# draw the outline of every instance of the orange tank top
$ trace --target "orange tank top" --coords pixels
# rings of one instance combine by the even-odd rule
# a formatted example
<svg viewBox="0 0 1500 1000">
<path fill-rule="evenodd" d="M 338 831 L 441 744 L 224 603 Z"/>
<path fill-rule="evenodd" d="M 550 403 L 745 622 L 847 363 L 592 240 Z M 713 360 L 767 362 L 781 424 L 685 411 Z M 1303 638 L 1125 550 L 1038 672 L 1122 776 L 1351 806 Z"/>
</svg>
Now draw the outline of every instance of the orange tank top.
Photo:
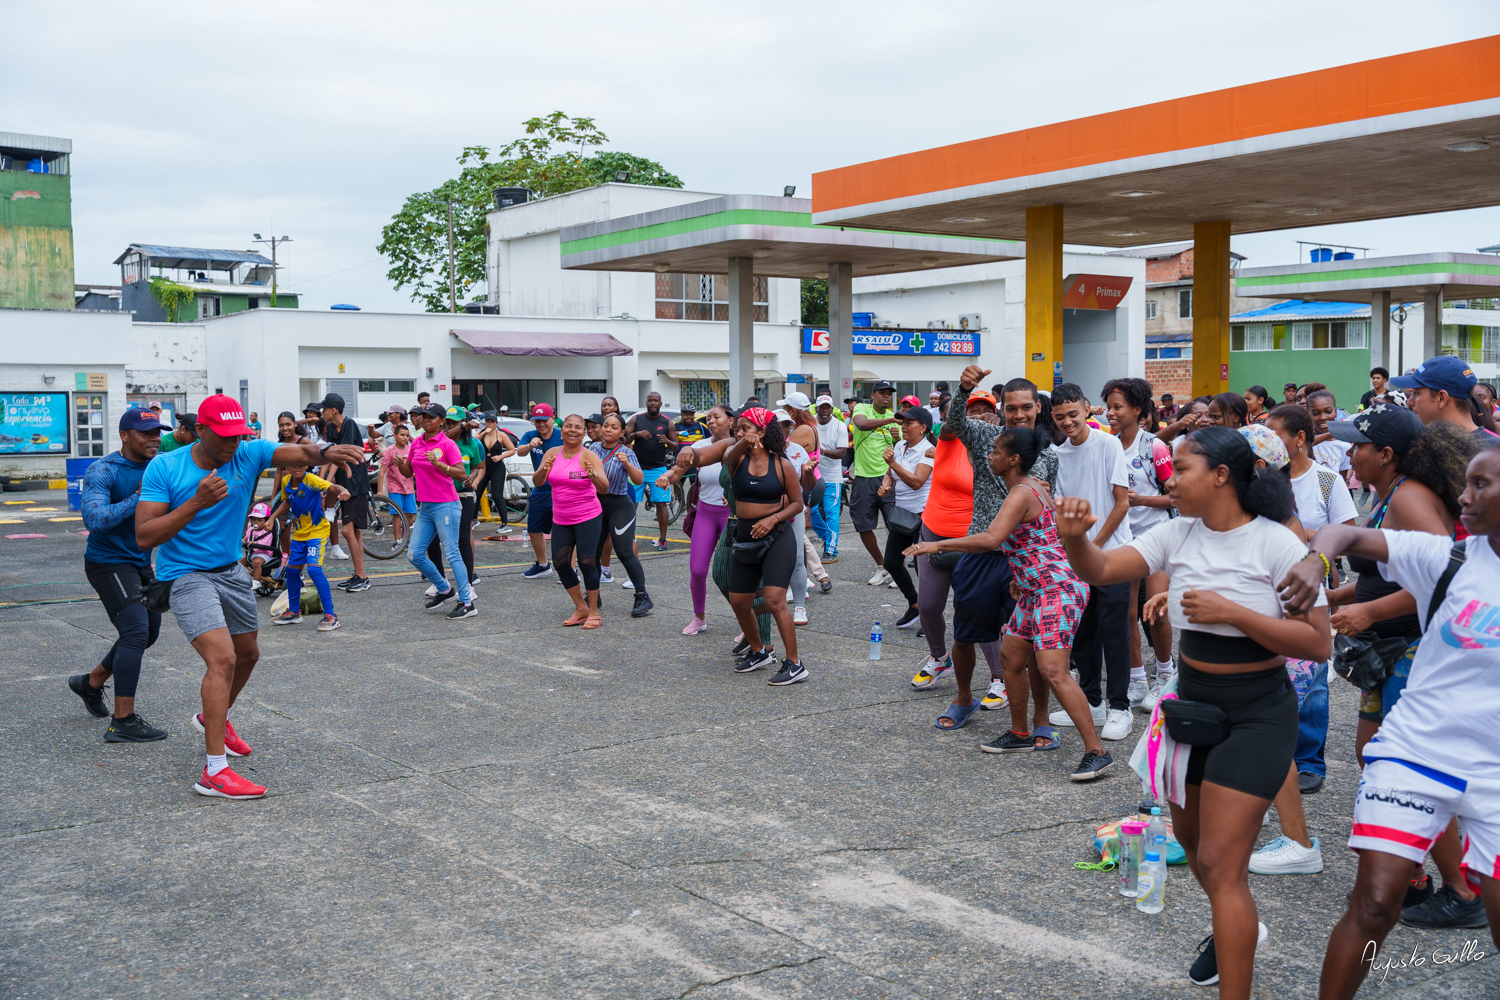
<svg viewBox="0 0 1500 1000">
<path fill-rule="evenodd" d="M 940 537 L 957 538 L 966 536 L 973 517 L 973 471 L 964 444 L 957 439 L 945 440 L 940 437 L 936 446 L 930 491 L 922 517 L 923 525 Z"/>
</svg>

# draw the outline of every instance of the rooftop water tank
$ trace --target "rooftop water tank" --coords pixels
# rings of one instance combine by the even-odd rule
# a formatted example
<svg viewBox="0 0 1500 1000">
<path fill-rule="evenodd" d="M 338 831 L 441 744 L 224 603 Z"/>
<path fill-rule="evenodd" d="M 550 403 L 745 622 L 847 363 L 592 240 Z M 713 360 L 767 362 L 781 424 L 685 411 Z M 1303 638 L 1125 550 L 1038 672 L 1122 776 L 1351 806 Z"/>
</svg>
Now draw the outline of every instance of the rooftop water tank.
<svg viewBox="0 0 1500 1000">
<path fill-rule="evenodd" d="M 1320 262 L 1329 262 L 1332 258 L 1333 253 L 1331 248 L 1323 247 L 1311 249 L 1310 256 L 1311 262 L 1317 263 Z"/>
<path fill-rule="evenodd" d="M 349 304 L 335 304 L 329 307 L 332 310 L 347 311 L 360 311 L 360 306 Z"/>
<path fill-rule="evenodd" d="M 530 193 L 528 189 L 519 187 L 503 187 L 495 189 L 494 193 L 496 208 L 501 209 L 524 203 L 529 200 Z"/>
<path fill-rule="evenodd" d="M 1354 260 L 1354 254 L 1350 251 L 1342 251 L 1334 254 L 1333 260 L 1337 261 L 1350 260 Z"/>
</svg>

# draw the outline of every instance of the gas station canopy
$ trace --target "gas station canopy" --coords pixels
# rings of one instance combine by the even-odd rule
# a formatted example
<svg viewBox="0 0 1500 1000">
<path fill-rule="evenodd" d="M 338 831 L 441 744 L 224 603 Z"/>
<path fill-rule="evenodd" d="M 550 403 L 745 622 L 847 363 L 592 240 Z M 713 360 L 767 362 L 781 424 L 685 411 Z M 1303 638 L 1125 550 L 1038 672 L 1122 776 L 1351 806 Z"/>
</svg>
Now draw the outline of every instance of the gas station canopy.
<svg viewBox="0 0 1500 1000">
<path fill-rule="evenodd" d="M 1192 238 L 1196 221 L 1229 220 L 1232 233 L 1246 233 L 1500 205 L 1500 35 L 1052 124 L 816 173 L 813 177 L 813 222 L 899 230 L 1024 239 L 1027 207 L 1064 204 L 1067 242 L 1119 247 Z"/>
<path fill-rule="evenodd" d="M 1423 301 L 1426 295 L 1440 290 L 1446 300 L 1500 297 L 1500 260 L 1493 255 L 1456 253 L 1424 254 L 1242 269 L 1236 273 L 1236 291 L 1239 296 L 1326 301 L 1362 301 L 1377 292 L 1388 292 L 1392 302 Z"/>
<path fill-rule="evenodd" d="M 560 235 L 563 268 L 620 271 L 726 274 L 730 258 L 751 258 L 757 275 L 792 278 L 827 277 L 830 263 L 847 263 L 854 277 L 1018 259 L 1024 256 L 1024 246 L 1015 242 L 813 226 L 810 200 L 739 194 L 566 229 Z"/>
</svg>

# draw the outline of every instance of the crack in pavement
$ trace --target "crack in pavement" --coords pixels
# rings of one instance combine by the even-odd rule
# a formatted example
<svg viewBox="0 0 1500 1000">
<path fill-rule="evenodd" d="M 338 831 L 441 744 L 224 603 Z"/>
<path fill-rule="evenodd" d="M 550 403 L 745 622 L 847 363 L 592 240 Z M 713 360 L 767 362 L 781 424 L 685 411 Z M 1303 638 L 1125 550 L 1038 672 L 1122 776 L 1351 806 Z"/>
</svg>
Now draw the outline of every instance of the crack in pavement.
<svg viewBox="0 0 1500 1000">
<path fill-rule="evenodd" d="M 694 984 L 680 994 L 676 994 L 677 1000 L 684 998 L 700 989 L 737 981 L 759 976 L 765 973 L 781 969 L 804 967 L 815 962 L 826 960 L 827 956 L 817 955 L 801 961 L 778 963 L 759 969 L 727 976 L 713 981 L 701 981 Z"/>
</svg>

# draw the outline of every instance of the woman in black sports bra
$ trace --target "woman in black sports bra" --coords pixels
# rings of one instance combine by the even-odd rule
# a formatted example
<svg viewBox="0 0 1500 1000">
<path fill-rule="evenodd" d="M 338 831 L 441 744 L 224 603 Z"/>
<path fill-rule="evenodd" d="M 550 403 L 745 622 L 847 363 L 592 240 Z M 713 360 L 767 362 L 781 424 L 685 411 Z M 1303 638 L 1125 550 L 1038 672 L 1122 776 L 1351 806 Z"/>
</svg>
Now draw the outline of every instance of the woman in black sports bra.
<svg viewBox="0 0 1500 1000">
<path fill-rule="evenodd" d="M 708 446 L 684 451 L 694 465 L 709 465 L 721 460 L 728 473 L 735 502 L 736 528 L 729 577 L 729 599 L 750 646 L 748 651 L 735 665 L 736 672 L 749 672 L 776 664 L 775 649 L 761 643 L 753 609 L 757 589 L 762 587 L 765 609 L 773 616 L 787 652 L 780 669 L 768 682 L 779 687 L 807 680 L 808 672 L 798 658 L 796 634 L 785 596 L 797 562 L 796 537 L 787 525 L 804 510 L 798 473 L 785 455 L 785 438 L 772 412 L 761 407 L 749 407 L 737 416 L 738 440 L 728 439 Z"/>
<path fill-rule="evenodd" d="M 516 443 L 498 424 L 498 417 L 494 414 L 487 414 L 479 439 L 486 452 L 484 481 L 489 491 L 492 516 L 500 518 L 502 524 L 506 524 L 506 510 L 504 494 L 507 479 L 504 466 L 504 457 L 516 448 Z"/>
</svg>

